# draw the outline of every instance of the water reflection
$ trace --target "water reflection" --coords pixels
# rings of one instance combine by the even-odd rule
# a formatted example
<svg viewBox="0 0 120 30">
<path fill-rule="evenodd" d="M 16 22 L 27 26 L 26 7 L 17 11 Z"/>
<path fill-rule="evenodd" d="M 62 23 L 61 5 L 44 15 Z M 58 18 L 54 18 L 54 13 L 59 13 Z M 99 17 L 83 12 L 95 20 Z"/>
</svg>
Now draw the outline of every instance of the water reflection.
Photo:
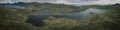
<svg viewBox="0 0 120 30">
<path fill-rule="evenodd" d="M 75 19 L 82 19 L 90 17 L 92 15 L 89 13 L 93 12 L 91 13 L 101 14 L 105 12 L 105 10 L 95 9 L 96 8 L 91 8 L 82 12 L 70 14 L 60 15 L 55 15 L 54 17 L 58 18 L 62 18 L 65 17 L 63 18 Z"/>
</svg>

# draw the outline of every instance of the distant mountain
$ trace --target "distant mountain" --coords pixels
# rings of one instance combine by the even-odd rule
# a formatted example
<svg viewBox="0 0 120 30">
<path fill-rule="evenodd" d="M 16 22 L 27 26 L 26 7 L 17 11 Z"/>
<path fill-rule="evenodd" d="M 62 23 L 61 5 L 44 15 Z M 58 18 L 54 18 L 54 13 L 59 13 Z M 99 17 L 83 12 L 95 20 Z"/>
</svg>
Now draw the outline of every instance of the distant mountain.
<svg viewBox="0 0 120 30">
<path fill-rule="evenodd" d="M 13 8 L 22 9 L 33 10 L 37 10 L 37 12 L 42 13 L 46 13 L 59 14 L 64 13 L 62 14 L 70 13 L 74 13 L 79 12 L 83 10 L 85 10 L 89 8 L 101 8 L 105 9 L 105 7 L 109 8 L 110 7 L 116 7 L 114 6 L 119 7 L 120 5 L 120 4 L 117 3 L 112 5 L 95 5 L 81 6 L 75 6 L 63 4 L 59 4 L 45 3 L 41 3 L 33 2 L 29 3 L 20 2 L 11 4 L 7 3 L 1 4 L 3 6 L 9 8 Z"/>
</svg>

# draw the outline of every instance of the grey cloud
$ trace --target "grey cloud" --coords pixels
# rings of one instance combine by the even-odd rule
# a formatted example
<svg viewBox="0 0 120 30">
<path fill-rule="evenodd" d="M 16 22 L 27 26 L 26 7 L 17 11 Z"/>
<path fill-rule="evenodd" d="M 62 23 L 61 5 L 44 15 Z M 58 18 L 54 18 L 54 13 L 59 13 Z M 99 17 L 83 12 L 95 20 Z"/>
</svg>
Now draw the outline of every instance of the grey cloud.
<svg viewBox="0 0 120 30">
<path fill-rule="evenodd" d="M 120 1 L 120 0 L 0 0 L 1 3 L 5 3 L 10 2 L 8 3 L 20 2 L 18 1 L 23 2 L 38 2 L 42 3 L 46 2 L 55 3 L 59 3 L 70 4 L 70 3 L 75 4 L 73 3 L 78 4 L 103 4 L 101 3 L 109 4 L 107 3 L 111 4 L 109 3 L 115 3 L 119 1 Z"/>
<path fill-rule="evenodd" d="M 0 1 L 4 1 L 5 0 L 0 0 Z"/>
</svg>

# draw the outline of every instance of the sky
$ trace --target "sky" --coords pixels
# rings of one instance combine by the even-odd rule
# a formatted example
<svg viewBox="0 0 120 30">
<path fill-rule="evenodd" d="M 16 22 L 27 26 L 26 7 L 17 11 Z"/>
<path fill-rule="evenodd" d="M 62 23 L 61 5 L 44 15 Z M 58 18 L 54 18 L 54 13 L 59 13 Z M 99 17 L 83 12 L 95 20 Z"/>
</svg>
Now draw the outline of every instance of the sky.
<svg viewBox="0 0 120 30">
<path fill-rule="evenodd" d="M 102 5 L 111 4 L 120 3 L 120 0 L 0 0 L 0 3 L 9 3 L 22 2 L 34 2 L 47 3 L 45 2 L 49 3 L 53 3 L 64 4 L 73 4 L 79 5 L 83 4 L 81 5 L 93 4 L 97 4 Z"/>
</svg>

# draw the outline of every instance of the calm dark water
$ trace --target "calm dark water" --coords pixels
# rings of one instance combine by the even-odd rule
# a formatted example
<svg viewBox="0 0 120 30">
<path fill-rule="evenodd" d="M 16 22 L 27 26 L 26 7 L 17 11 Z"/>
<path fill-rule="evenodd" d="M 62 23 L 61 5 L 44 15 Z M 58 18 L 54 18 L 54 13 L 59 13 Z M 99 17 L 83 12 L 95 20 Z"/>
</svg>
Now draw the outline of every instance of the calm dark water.
<svg viewBox="0 0 120 30">
<path fill-rule="evenodd" d="M 58 18 L 62 18 L 75 19 L 83 19 L 88 18 L 92 15 L 90 13 L 92 12 L 98 14 L 102 14 L 106 11 L 104 10 L 97 9 L 91 8 L 90 9 L 77 13 L 72 13 L 59 15 L 54 15 L 46 13 L 44 14 L 33 16 L 29 16 L 28 21 L 30 23 L 34 25 L 35 26 L 39 26 L 43 25 L 43 20 L 48 19 L 49 16 L 52 16 Z"/>
<path fill-rule="evenodd" d="M 48 19 L 49 16 L 52 16 L 49 14 L 40 14 L 42 15 L 30 16 L 29 15 L 28 22 L 34 25 L 35 26 L 42 26 L 43 24 L 43 20 Z"/>
</svg>

